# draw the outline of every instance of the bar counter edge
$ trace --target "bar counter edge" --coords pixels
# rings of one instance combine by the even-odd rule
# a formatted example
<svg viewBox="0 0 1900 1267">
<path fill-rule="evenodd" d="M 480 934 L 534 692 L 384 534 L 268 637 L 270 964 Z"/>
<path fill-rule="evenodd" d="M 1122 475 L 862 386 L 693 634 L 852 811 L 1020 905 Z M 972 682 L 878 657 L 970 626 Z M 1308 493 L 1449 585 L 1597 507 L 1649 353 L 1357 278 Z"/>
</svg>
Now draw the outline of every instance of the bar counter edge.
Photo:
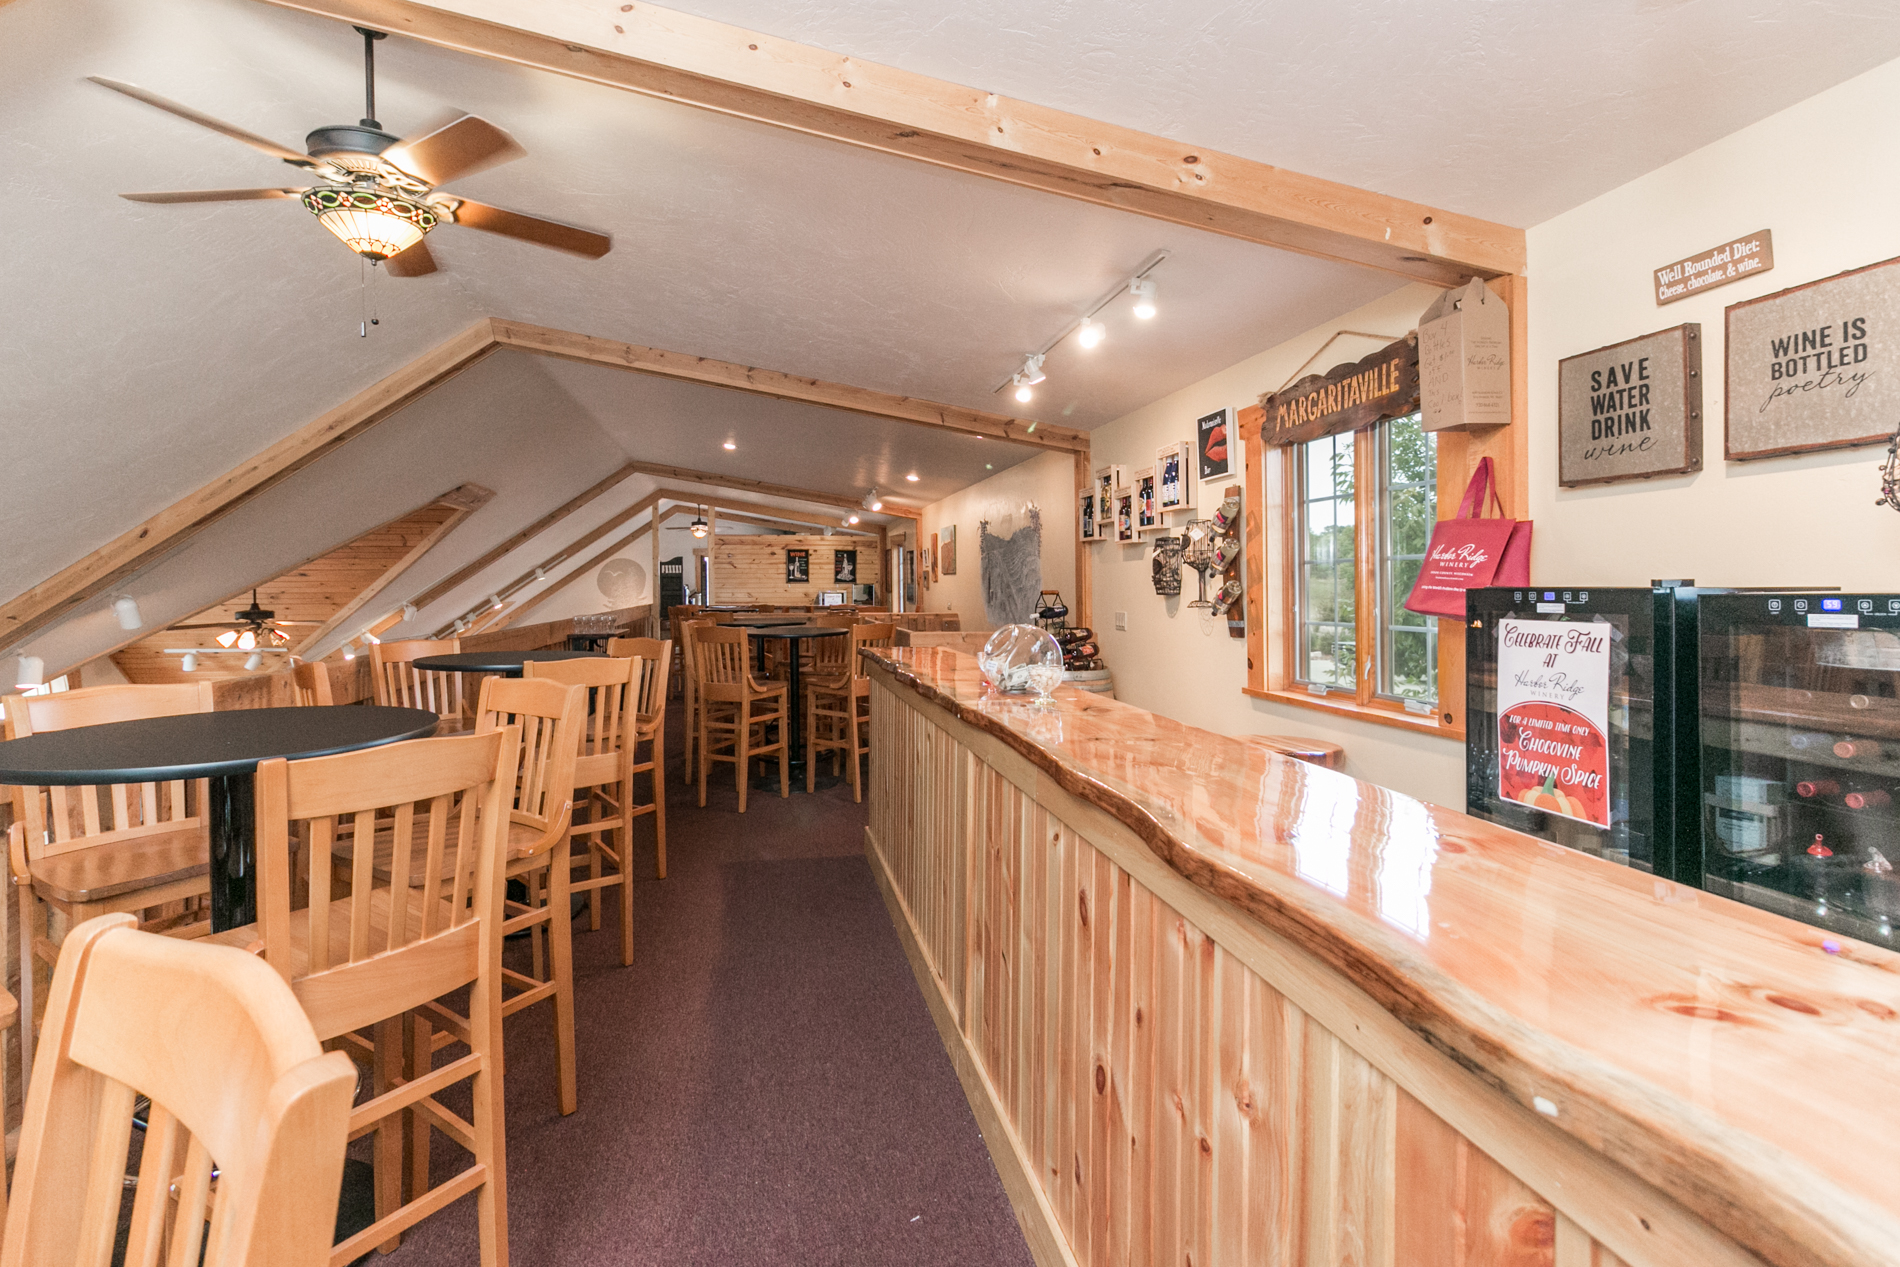
<svg viewBox="0 0 1900 1267">
<path fill-rule="evenodd" d="M 1068 687 L 1049 710 L 987 691 L 970 655 L 914 647 L 866 654 L 873 690 L 867 855 L 1039 1264 L 1179 1263 L 1534 1264 L 1574 1267 L 1771 1263 L 1783 1267 L 1900 1264 L 1900 1218 L 1872 1175 L 1891 1175 L 1900 1118 L 1874 1087 L 1841 1086 L 1857 1065 L 1900 1069 L 1900 956 L 1856 942 L 1827 954 L 1822 933 Z M 1442 963 L 1430 951 L 1488 932 L 1484 902 L 1522 902 L 1526 893 L 1555 894 L 1576 921 L 1614 933 L 1596 976 L 1641 964 L 1631 1057 L 1487 992 L 1485 972 L 1538 984 L 1520 945 L 1503 942 L 1532 923 L 1516 909 L 1495 911 L 1499 943 Z M 1406 832 L 1432 841 L 1425 892 L 1459 905 L 1455 932 L 1417 937 L 1348 899 L 1351 868 L 1376 864 Z M 1748 1115 L 1776 1105 L 1719 1106 L 1705 1094 L 1735 1064 L 1761 1085 L 1792 1060 L 1817 1060 L 1812 1125 L 1840 1130 L 1751 1131 Z M 1741 982 L 1694 953 L 1698 937 L 1745 948 Z M 1289 823 L 1289 806 L 1347 807 L 1349 818 Z M 1290 865 L 1302 830 L 1323 875 Z M 1857 1191 L 1839 1178 L 1858 1162 L 1875 1186 Z M 1573 1002 L 1589 993 L 1567 980 L 1548 1002 Z M 1656 1072 L 1679 1057 L 1681 1078 Z"/>
</svg>

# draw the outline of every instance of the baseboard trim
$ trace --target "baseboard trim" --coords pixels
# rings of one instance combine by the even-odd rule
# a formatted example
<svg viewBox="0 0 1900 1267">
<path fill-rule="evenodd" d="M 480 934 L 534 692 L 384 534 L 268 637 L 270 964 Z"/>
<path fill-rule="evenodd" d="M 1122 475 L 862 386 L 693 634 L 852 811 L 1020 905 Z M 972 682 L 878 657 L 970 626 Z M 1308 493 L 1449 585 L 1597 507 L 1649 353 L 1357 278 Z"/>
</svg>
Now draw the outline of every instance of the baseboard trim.
<svg viewBox="0 0 1900 1267">
<path fill-rule="evenodd" d="M 881 895 L 900 938 L 907 959 L 977 1121 L 981 1133 L 1037 1267 L 1078 1267 L 1051 1206 L 1033 1177 L 1029 1161 L 1000 1107 L 1000 1100 L 955 1019 L 924 954 L 915 931 L 881 859 L 871 827 L 865 827 L 865 853 Z"/>
</svg>

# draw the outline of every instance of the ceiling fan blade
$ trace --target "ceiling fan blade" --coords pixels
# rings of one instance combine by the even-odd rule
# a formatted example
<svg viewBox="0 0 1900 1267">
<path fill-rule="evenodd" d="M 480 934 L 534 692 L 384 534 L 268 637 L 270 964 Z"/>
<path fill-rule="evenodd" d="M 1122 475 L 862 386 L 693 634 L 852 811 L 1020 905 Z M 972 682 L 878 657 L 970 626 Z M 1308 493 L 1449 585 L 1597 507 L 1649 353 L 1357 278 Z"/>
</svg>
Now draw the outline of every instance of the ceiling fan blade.
<svg viewBox="0 0 1900 1267">
<path fill-rule="evenodd" d="M 426 244 L 426 240 L 419 240 L 413 245 L 384 261 L 383 266 L 387 274 L 392 277 L 403 278 L 423 276 L 437 271 L 437 265 Z"/>
<path fill-rule="evenodd" d="M 260 188 L 254 189 L 122 193 L 120 197 L 132 201 L 163 204 L 261 200 L 295 198 L 306 192 L 301 188 Z"/>
<path fill-rule="evenodd" d="M 460 199 L 453 217 L 456 224 L 553 248 L 589 258 L 599 258 L 611 250 L 610 236 L 537 217 L 509 211 L 466 199 Z"/>
<path fill-rule="evenodd" d="M 385 152 L 382 157 L 402 170 L 435 186 L 522 157 L 527 153 L 508 133 L 478 116 L 466 114 L 446 125 L 416 139 L 402 143 Z"/>
<path fill-rule="evenodd" d="M 98 76 L 89 76 L 90 81 L 222 134 L 266 154 L 300 167 L 313 168 L 315 163 L 307 154 L 284 147 L 268 139 L 136 86 Z"/>
</svg>

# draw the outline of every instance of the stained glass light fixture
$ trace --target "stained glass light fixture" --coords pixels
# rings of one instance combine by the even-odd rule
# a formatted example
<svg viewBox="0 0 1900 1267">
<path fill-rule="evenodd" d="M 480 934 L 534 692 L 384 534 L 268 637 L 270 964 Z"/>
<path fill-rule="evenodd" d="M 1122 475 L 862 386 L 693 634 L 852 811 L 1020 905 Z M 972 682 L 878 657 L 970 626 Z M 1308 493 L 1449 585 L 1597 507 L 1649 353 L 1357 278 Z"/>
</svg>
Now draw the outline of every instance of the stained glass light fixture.
<svg viewBox="0 0 1900 1267">
<path fill-rule="evenodd" d="M 320 185 L 303 193 L 301 203 L 329 230 L 355 252 L 374 261 L 386 260 L 418 242 L 440 222 L 438 212 L 422 202 L 416 201 L 378 184 L 368 183 L 356 186 Z"/>
</svg>

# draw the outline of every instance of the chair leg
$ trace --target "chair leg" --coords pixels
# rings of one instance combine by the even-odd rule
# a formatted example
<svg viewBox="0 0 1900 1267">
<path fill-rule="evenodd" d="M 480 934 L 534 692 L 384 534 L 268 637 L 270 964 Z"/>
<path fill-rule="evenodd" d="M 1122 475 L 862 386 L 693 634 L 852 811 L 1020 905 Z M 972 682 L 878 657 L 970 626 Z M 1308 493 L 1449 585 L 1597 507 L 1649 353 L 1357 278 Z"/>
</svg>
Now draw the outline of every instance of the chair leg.
<svg viewBox="0 0 1900 1267">
<path fill-rule="evenodd" d="M 408 1139 L 409 1192 L 415 1198 L 427 1192 L 430 1185 L 431 1135 L 433 1127 L 429 1116 L 422 1110 L 413 1108 L 402 1113 L 407 1125 Z M 428 1018 L 418 1010 L 408 1014 L 406 1058 L 408 1076 L 412 1079 L 426 1075 L 434 1066 L 434 1027 Z"/>
<path fill-rule="evenodd" d="M 386 1116 L 376 1124 L 374 1132 L 374 1205 L 376 1218 L 380 1221 L 403 1206 L 403 1113 Z M 378 1021 L 373 1028 L 372 1092 L 380 1097 L 402 1083 L 404 1059 L 402 1024 L 400 1017 Z M 392 1252 L 401 1245 L 401 1237 L 397 1234 L 377 1247 L 384 1253 Z"/>
<path fill-rule="evenodd" d="M 735 733 L 735 776 L 737 784 L 738 812 L 742 814 L 746 812 L 750 770 L 751 702 L 742 698 L 737 706 Z"/>
<path fill-rule="evenodd" d="M 542 926 L 536 925 L 529 929 L 531 948 L 531 974 L 538 980 L 546 980 L 546 966 L 545 939 L 547 933 Z M 531 908 L 544 904 L 545 888 L 542 875 L 537 871 L 523 877 L 523 883 L 528 892 L 527 905 Z"/>
<path fill-rule="evenodd" d="M 631 966 L 633 961 L 632 890 L 628 851 L 622 850 L 620 871 L 621 959 L 623 966 Z M 658 765 L 656 753 L 656 764 L 653 776 L 653 786 L 656 797 L 663 799 L 665 793 L 662 773 Z M 622 806 L 631 805 L 631 778 L 622 789 Z M 658 816 L 664 811 L 656 809 L 656 822 L 661 832 L 661 856 L 663 861 L 663 818 Z"/>
<path fill-rule="evenodd" d="M 782 701 L 779 716 L 779 773 L 782 799 L 789 798 L 789 758 L 791 739 L 789 728 L 791 713 L 789 704 Z"/>
<path fill-rule="evenodd" d="M 570 911 L 570 867 L 551 865 L 546 890 L 548 896 L 551 979 L 554 983 L 553 1018 L 558 1100 L 561 1114 L 570 1116 L 577 1109 L 572 923 Z"/>
<path fill-rule="evenodd" d="M 20 912 L 20 1005 L 19 1016 L 23 1087 L 29 1082 L 34 1055 L 37 1027 L 34 1009 L 38 992 L 35 985 L 36 961 L 34 946 L 36 923 L 35 908 L 39 905 L 29 884 L 19 884 L 17 888 Z"/>
<path fill-rule="evenodd" d="M 853 696 L 847 698 L 846 705 L 848 716 L 846 723 L 849 732 L 847 745 L 840 751 L 849 764 L 849 778 L 855 804 L 862 802 L 861 764 L 860 755 L 864 750 L 860 743 L 860 723 L 857 710 L 857 698 Z"/>
<path fill-rule="evenodd" d="M 704 808 L 707 802 L 708 750 L 707 717 L 702 709 L 698 721 L 698 806 Z"/>
<path fill-rule="evenodd" d="M 473 1009 L 471 1032 L 483 1056 L 483 1065 L 471 1078 L 473 1142 L 476 1163 L 486 1166 L 484 1181 L 476 1191 L 480 1267 L 508 1267 L 508 1247 L 505 1134 L 503 1124 L 502 1077 L 499 1065 L 501 1050 L 499 1017 L 484 1018 L 482 1012 L 499 1012 L 498 1002 L 491 1008 Z M 492 1036 L 481 1032 L 492 1029 Z"/>
<path fill-rule="evenodd" d="M 589 838 L 587 878 L 590 882 L 598 880 L 602 873 L 602 833 L 597 833 Z M 589 931 L 599 931 L 601 924 L 601 889 L 596 884 L 588 889 Z M 625 856 L 629 833 L 623 811 L 621 826 L 613 829 L 619 856 Z"/>
<path fill-rule="evenodd" d="M 818 729 L 817 702 L 819 692 L 815 687 L 806 691 L 804 736 L 807 750 L 806 771 L 806 791 L 808 795 L 814 793 L 817 760 L 822 748 Z"/>
<path fill-rule="evenodd" d="M 663 728 L 657 730 L 651 742 L 650 758 L 653 768 L 649 779 L 654 798 L 654 815 L 656 839 L 656 870 L 658 878 L 665 879 L 667 872 L 665 819 L 666 807 L 664 749 L 664 736 Z"/>
</svg>

